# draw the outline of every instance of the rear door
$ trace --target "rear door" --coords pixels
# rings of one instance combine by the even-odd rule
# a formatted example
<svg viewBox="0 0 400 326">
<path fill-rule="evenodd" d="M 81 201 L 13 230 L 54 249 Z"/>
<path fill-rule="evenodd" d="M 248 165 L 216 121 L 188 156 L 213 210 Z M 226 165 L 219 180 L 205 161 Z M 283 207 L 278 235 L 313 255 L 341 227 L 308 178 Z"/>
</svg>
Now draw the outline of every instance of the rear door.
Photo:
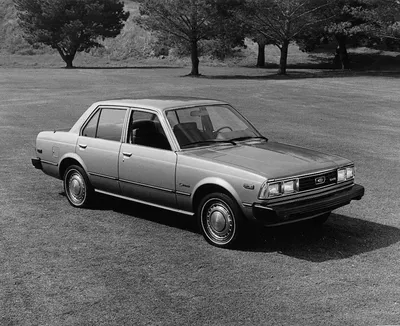
<svg viewBox="0 0 400 326">
<path fill-rule="evenodd" d="M 127 108 L 113 107 L 99 107 L 84 126 L 78 139 L 76 148 L 76 152 L 83 160 L 86 165 L 90 180 L 94 188 L 117 194 L 120 194 L 120 189 L 118 181 L 118 161 L 121 144 L 122 135 L 125 128 L 125 120 L 127 113 Z"/>
</svg>

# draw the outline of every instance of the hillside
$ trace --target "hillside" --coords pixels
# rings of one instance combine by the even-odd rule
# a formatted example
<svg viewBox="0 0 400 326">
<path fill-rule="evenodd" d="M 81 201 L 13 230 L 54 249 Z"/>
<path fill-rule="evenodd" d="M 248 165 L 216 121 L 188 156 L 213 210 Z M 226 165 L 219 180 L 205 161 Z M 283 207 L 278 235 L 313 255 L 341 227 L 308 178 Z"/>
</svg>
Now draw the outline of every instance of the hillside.
<svg viewBox="0 0 400 326">
<path fill-rule="evenodd" d="M 78 56 L 81 65 L 97 65 L 112 64 L 118 66 L 130 64 L 133 62 L 154 60 L 155 37 L 149 32 L 142 29 L 135 24 L 133 18 L 138 14 L 139 6 L 136 1 L 125 0 L 125 7 L 131 14 L 120 35 L 112 39 L 106 39 L 102 42 L 104 47 L 92 50 L 89 54 L 83 53 Z M 17 22 L 16 11 L 13 5 L 13 0 L 0 0 L 0 51 L 1 56 L 0 66 L 19 65 L 17 64 L 45 66 L 50 64 L 59 65 L 60 61 L 59 55 L 51 48 L 40 45 L 34 47 L 30 45 L 23 39 L 22 34 Z M 381 70 L 385 69 L 398 70 L 400 66 L 400 56 L 398 52 L 393 52 L 374 50 L 363 48 L 350 49 L 352 64 L 354 69 L 368 69 Z M 288 64 L 292 68 L 333 68 L 332 64 L 334 52 L 334 44 L 332 49 L 320 49 L 312 53 L 302 53 L 294 43 L 290 48 L 288 60 Z M 246 43 L 247 47 L 237 52 L 235 56 L 223 62 L 213 59 L 212 55 L 204 55 L 201 60 L 202 64 L 215 65 L 254 66 L 257 54 L 257 45 L 248 39 Z M 266 48 L 266 59 L 267 67 L 276 67 L 279 60 L 279 50 L 271 45 Z M 163 63 L 178 64 L 185 64 L 189 62 L 189 58 L 178 58 L 171 54 Z"/>
<path fill-rule="evenodd" d="M 5 52 L 11 53 L 15 53 L 31 47 L 23 39 L 17 23 L 16 16 L 16 12 L 12 0 L 2 0 L 0 3 L 0 51 Z"/>
</svg>

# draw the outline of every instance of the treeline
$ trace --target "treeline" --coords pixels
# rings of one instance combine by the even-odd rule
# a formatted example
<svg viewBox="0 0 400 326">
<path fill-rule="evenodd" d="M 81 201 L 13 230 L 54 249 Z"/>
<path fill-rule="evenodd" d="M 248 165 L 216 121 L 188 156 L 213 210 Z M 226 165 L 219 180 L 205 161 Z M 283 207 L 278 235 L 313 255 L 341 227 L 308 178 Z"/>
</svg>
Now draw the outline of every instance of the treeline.
<svg viewBox="0 0 400 326">
<path fill-rule="evenodd" d="M 279 74 L 286 74 L 289 43 L 296 42 L 303 51 L 311 51 L 321 43 L 336 42 L 336 58 L 343 69 L 350 68 L 347 50 L 348 44 L 375 47 L 383 45 L 392 49 L 399 48 L 400 24 L 400 4 L 398 0 L 139 0 L 139 14 L 133 17 L 134 22 L 157 38 L 157 42 L 153 44 L 155 51 L 159 53 L 167 52 L 172 48 L 178 48 L 181 52 L 190 54 L 192 64 L 191 75 L 199 75 L 200 45 L 207 44 L 212 47 L 216 56 L 222 58 L 234 48 L 243 45 L 245 39 L 250 38 L 256 42 L 259 48 L 258 65 L 262 66 L 265 61 L 265 46 L 271 44 L 280 49 Z M 19 24 L 23 30 L 25 40 L 31 44 L 44 44 L 57 50 L 69 68 L 72 67 L 76 53 L 102 47 L 102 39 L 116 37 L 121 31 L 129 15 L 122 0 L 14 0 L 14 4 L 18 11 Z"/>
</svg>

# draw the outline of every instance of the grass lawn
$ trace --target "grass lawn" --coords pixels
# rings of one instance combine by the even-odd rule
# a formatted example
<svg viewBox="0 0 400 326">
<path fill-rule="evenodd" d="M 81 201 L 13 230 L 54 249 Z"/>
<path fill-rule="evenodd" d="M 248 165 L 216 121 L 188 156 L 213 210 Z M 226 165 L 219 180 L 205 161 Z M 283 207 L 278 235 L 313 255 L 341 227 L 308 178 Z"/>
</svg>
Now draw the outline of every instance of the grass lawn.
<svg viewBox="0 0 400 326">
<path fill-rule="evenodd" d="M 292 78 L 276 78 L 273 70 L 249 68 L 201 67 L 204 78 L 181 77 L 189 72 L 187 68 L 79 69 L 66 70 L 55 67 L 38 68 L 0 68 L 0 325 L 383 325 L 400 323 L 400 189 L 398 185 L 400 173 L 400 83 L 397 75 L 343 74 L 337 77 L 321 72 L 316 74 L 293 70 Z M 61 182 L 45 175 L 31 166 L 34 139 L 39 131 L 71 126 L 92 102 L 102 99 L 147 95 L 184 95 L 217 98 L 231 102 L 242 112 L 270 139 L 313 148 L 353 159 L 357 167 L 356 181 L 366 187 L 366 195 L 362 200 L 337 210 L 323 227 L 317 229 L 302 225 L 258 231 L 253 243 L 240 250 L 223 250 L 208 245 L 197 231 L 194 219 L 99 196 L 99 206 L 94 209 L 73 209 L 63 195 Z"/>
</svg>

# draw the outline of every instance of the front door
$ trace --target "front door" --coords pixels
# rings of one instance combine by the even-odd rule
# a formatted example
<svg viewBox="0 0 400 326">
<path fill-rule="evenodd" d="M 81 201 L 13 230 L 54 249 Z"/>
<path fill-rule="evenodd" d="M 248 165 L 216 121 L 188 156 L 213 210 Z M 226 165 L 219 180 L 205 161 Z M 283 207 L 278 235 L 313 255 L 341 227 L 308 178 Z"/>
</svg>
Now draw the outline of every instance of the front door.
<svg viewBox="0 0 400 326">
<path fill-rule="evenodd" d="M 142 110 L 132 110 L 127 134 L 126 141 L 122 143 L 119 156 L 119 178 L 122 195 L 144 202 L 168 207 L 176 209 L 175 179 L 176 154 L 172 150 L 162 127 L 156 114 Z"/>
</svg>

